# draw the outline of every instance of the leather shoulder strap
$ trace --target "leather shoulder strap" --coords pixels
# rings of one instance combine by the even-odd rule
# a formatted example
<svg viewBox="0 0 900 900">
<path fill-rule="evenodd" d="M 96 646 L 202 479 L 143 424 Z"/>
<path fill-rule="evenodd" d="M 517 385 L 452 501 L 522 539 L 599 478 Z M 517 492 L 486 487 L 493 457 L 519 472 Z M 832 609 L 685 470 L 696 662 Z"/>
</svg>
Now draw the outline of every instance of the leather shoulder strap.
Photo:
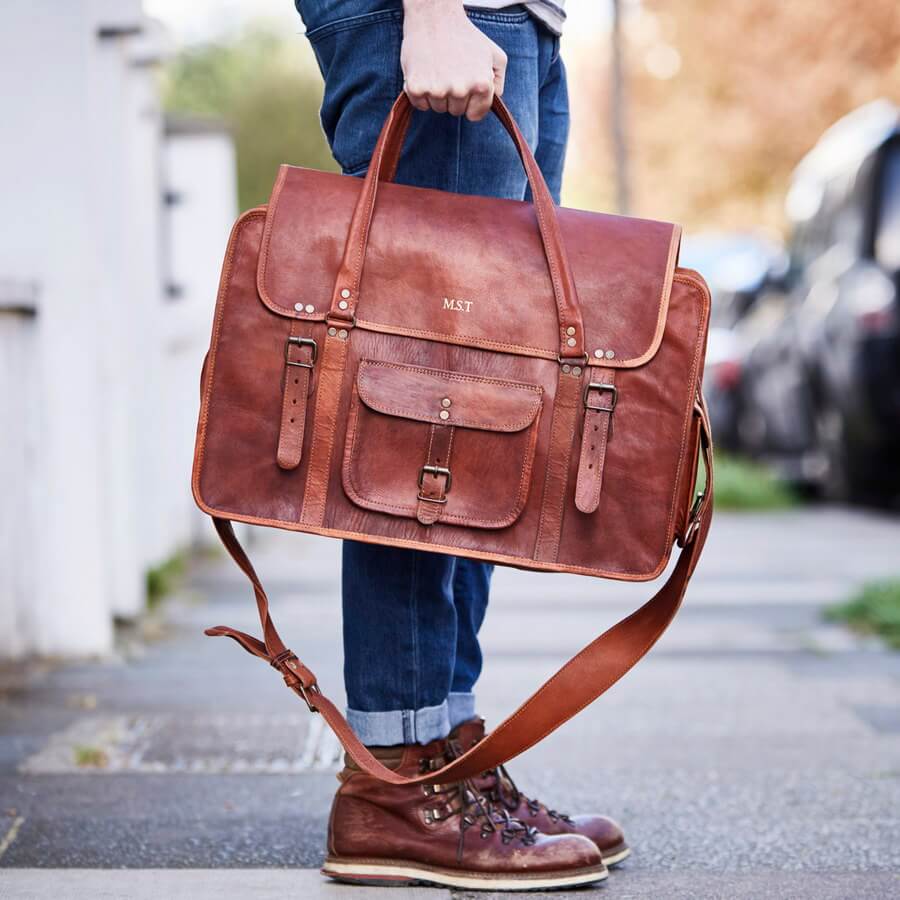
<svg viewBox="0 0 900 900">
<path fill-rule="evenodd" d="M 471 777 L 507 761 L 536 744 L 610 688 L 648 652 L 669 625 L 680 606 L 689 581 L 702 552 L 712 517 L 713 475 L 709 424 L 702 398 L 694 410 L 700 420 L 701 452 L 707 479 L 703 492 L 698 495 L 679 558 L 668 580 L 647 603 L 595 639 L 568 662 L 487 737 L 441 770 L 442 780 L 458 780 Z M 264 637 L 263 641 L 224 625 L 206 630 L 207 635 L 232 637 L 249 652 L 265 660 L 281 672 L 287 685 L 305 700 L 311 711 L 322 714 L 352 759 L 365 772 L 385 782 L 396 784 L 415 784 L 433 781 L 433 772 L 412 778 L 403 777 L 380 763 L 358 739 L 339 710 L 320 689 L 313 673 L 284 645 L 272 621 L 264 589 L 228 520 L 214 518 L 215 527 L 225 547 L 253 584 Z"/>
</svg>

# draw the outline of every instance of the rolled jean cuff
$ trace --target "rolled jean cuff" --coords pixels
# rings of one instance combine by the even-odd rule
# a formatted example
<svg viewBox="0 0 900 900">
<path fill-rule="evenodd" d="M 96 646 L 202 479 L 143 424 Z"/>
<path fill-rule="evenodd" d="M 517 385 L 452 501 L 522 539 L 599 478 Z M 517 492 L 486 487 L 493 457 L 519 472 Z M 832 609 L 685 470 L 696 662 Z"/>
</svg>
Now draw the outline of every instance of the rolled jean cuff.
<svg viewBox="0 0 900 900">
<path fill-rule="evenodd" d="M 356 735 L 366 746 L 392 746 L 417 744 L 424 745 L 434 740 L 446 738 L 451 730 L 448 700 L 439 705 L 412 710 L 364 711 L 347 708 L 347 720 Z"/>
<path fill-rule="evenodd" d="M 451 730 L 455 728 L 462 723 L 473 719 L 476 715 L 475 698 L 475 694 L 471 692 L 451 692 L 448 697 L 448 702 L 449 722 Z"/>
</svg>

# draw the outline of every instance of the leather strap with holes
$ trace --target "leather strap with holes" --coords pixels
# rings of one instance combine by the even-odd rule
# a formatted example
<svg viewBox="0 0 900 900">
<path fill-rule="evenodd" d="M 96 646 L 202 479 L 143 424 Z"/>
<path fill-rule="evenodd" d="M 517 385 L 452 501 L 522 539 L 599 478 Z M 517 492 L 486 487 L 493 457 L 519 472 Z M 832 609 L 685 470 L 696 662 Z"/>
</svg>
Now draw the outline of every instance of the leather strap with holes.
<svg viewBox="0 0 900 900">
<path fill-rule="evenodd" d="M 316 350 L 315 342 L 299 335 L 300 324 L 294 319 L 285 349 L 284 384 L 282 410 L 277 453 L 277 463 L 282 469 L 291 470 L 296 468 L 301 461 L 311 372 L 315 362 Z"/>
<path fill-rule="evenodd" d="M 612 434 L 612 423 L 617 397 L 614 369 L 590 368 L 588 372 L 589 380 L 585 387 L 583 396 L 584 414 L 582 441 L 576 484 L 575 499 L 576 507 L 582 512 L 588 514 L 595 512 L 599 505 L 607 446 Z"/>
</svg>

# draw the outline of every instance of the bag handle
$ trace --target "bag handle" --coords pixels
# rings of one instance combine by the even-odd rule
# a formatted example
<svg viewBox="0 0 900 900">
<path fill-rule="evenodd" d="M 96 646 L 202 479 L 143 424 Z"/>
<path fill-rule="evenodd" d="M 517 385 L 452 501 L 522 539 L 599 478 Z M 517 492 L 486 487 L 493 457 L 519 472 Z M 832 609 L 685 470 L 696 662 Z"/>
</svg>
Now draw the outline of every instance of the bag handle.
<svg viewBox="0 0 900 900">
<path fill-rule="evenodd" d="M 327 320 L 329 324 L 345 327 L 354 323 L 363 268 L 379 181 L 385 177 L 393 178 L 410 119 L 412 107 L 406 93 L 401 93 L 393 105 L 382 128 L 352 216 L 342 259 L 337 275 Z M 553 201 L 541 172 L 528 145 L 503 101 L 495 95 L 491 109 L 514 141 L 531 187 L 534 208 L 551 279 L 558 315 L 560 360 L 586 360 L 583 321 L 574 280 L 560 232 Z"/>
<path fill-rule="evenodd" d="M 625 675 L 655 644 L 679 609 L 689 581 L 702 552 L 712 518 L 713 477 L 711 433 L 703 399 L 698 397 L 694 414 L 699 418 L 701 453 L 707 480 L 703 492 L 697 496 L 677 563 L 667 581 L 647 603 L 595 639 L 568 662 L 513 713 L 477 744 L 440 770 L 440 780 L 448 782 L 474 777 L 530 748 L 582 710 Z M 359 769 L 382 781 L 397 785 L 431 783 L 437 776 L 432 772 L 407 779 L 380 763 L 355 735 L 343 715 L 319 687 L 313 673 L 284 645 L 270 616 L 267 597 L 251 563 L 237 539 L 229 520 L 214 517 L 214 525 L 225 547 L 250 580 L 255 593 L 264 641 L 224 625 L 205 630 L 207 635 L 231 637 L 252 654 L 266 660 L 282 674 L 287 685 L 304 700 L 311 711 L 321 713 Z"/>
</svg>

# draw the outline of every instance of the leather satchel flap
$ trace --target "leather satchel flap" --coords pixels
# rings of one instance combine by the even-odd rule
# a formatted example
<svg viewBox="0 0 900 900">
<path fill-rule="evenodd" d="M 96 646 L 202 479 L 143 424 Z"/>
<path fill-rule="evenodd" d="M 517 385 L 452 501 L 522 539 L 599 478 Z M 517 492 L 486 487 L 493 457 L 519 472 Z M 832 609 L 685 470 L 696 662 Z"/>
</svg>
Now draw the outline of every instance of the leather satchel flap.
<svg viewBox="0 0 900 900">
<path fill-rule="evenodd" d="M 364 360 L 360 365 L 357 380 L 357 389 L 364 404 L 374 411 L 436 425 L 453 425 L 467 428 L 503 432 L 517 432 L 533 422 L 541 403 L 542 390 L 539 386 L 380 361 Z"/>
<path fill-rule="evenodd" d="M 531 203 L 471 196 L 384 183 L 379 186 L 356 312 L 358 327 L 488 349 L 556 359 L 560 341 L 552 282 Z M 640 366 L 655 355 L 662 339 L 681 230 L 671 224 L 559 208 L 558 219 L 582 307 L 587 350 L 591 364 L 618 367 Z M 302 319 L 322 320 L 330 302 L 354 206 L 362 185 L 361 179 L 287 166 L 282 166 L 268 207 L 256 281 L 261 299 L 274 313 Z"/>
</svg>

